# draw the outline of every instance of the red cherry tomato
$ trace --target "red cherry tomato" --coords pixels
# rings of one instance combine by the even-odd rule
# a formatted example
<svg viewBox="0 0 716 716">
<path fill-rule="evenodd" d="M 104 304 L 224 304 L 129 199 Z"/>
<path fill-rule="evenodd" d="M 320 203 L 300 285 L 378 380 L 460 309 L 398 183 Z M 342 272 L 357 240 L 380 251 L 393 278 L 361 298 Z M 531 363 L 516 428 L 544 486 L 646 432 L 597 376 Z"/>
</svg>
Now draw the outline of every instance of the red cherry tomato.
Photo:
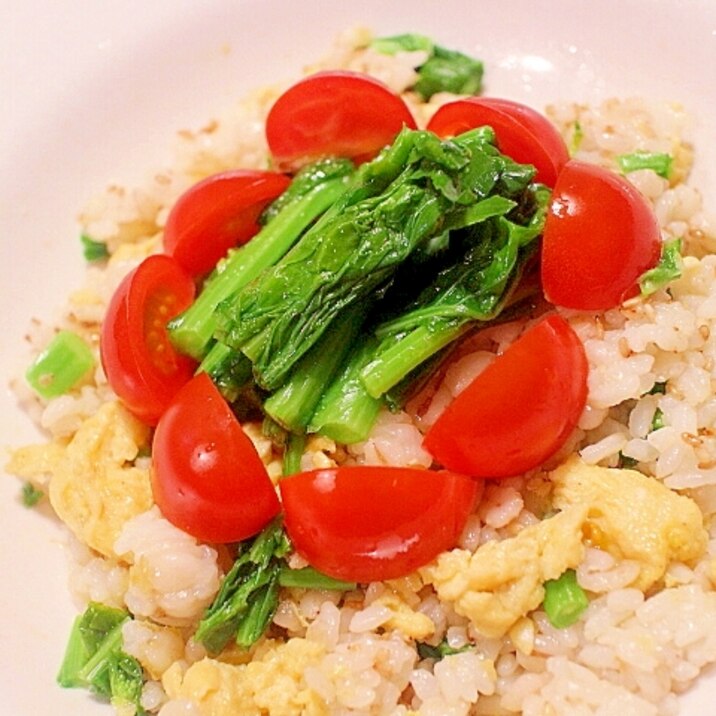
<svg viewBox="0 0 716 716">
<path fill-rule="evenodd" d="M 172 258 L 164 255 L 155 255 L 146 259 L 120 283 L 111 300 L 102 327 L 100 342 L 101 360 L 110 386 L 130 411 L 141 420 L 150 425 L 154 425 L 178 389 L 191 378 L 196 364 L 191 359 L 176 352 L 170 342 L 166 328 L 168 321 L 187 308 L 193 301 L 195 290 L 194 282 Z"/>
<path fill-rule="evenodd" d="M 211 271 L 219 260 L 233 247 L 244 243 L 259 231 L 258 218 L 265 207 L 288 187 L 290 180 L 286 175 L 265 171 L 237 170 L 216 174 L 201 181 L 182 194 L 173 207 L 167 219 L 163 239 L 165 251 L 176 259 L 181 266 L 193 276 L 201 276 Z"/>
<path fill-rule="evenodd" d="M 396 578 L 410 573 L 455 544 L 475 503 L 481 484 L 467 477 L 450 472 L 391 467 L 350 466 L 301 473 L 284 478 L 279 484 L 285 515 L 286 530 L 296 550 L 318 570 L 339 579 L 362 582 Z"/>
<path fill-rule="evenodd" d="M 154 435 L 152 481 L 155 500 L 164 516 L 176 526 L 200 540 L 216 543 L 236 542 L 257 534 L 279 511 L 280 507 L 277 495 L 259 455 L 226 402 L 207 375 L 200 372 L 179 391 L 159 421 Z"/>
<path fill-rule="evenodd" d="M 568 308 L 602 311 L 613 307 L 638 293 L 637 282 L 642 273 L 656 265 L 660 259 L 661 241 L 658 223 L 646 199 L 624 178 L 604 168 L 573 160 L 564 168 L 555 186 L 544 229 L 541 259 L 541 276 L 545 297 L 554 304 Z"/>
<path fill-rule="evenodd" d="M 519 163 L 533 164 L 537 170 L 536 180 L 549 186 L 553 186 L 561 169 L 570 157 L 564 140 L 552 123 L 540 113 L 525 105 L 505 99 L 491 98 L 467 98 L 448 103 L 439 108 L 428 123 L 427 129 L 436 133 L 441 138 L 455 136 L 472 128 L 488 125 L 493 128 L 499 150 Z"/>
<path fill-rule="evenodd" d="M 566 321 L 557 315 L 551 315 L 530 328 L 489 365 L 444 411 L 426 435 L 424 443 L 426 448 L 443 467 L 477 477 L 502 477 L 518 475 L 543 463 L 562 446 L 576 425 L 586 401 L 588 364 L 582 343 Z"/>
<path fill-rule="evenodd" d="M 415 128 L 415 121 L 403 100 L 378 80 L 358 73 L 343 71 L 327 71 L 312 75 L 298 82 L 280 96 L 270 110 L 266 123 L 266 136 L 273 159 L 278 167 L 293 170 L 310 161 L 329 155 L 346 157 L 362 161 L 370 158 L 391 142 L 404 126 Z"/>
</svg>

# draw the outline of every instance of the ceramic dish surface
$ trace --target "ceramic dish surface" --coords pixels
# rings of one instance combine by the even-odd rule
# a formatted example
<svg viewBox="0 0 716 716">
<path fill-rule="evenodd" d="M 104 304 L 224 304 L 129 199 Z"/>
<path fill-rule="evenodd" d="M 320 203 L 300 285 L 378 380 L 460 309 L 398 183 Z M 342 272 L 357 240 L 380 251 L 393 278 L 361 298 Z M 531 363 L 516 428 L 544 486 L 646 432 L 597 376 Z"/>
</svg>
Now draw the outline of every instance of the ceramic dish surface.
<svg viewBox="0 0 716 716">
<path fill-rule="evenodd" d="M 3 447 L 35 440 L 36 431 L 7 386 L 11 376 L 24 370 L 22 339 L 33 316 L 51 317 L 53 306 L 79 282 L 83 268 L 77 247 L 77 214 L 89 197 L 112 181 L 128 185 L 167 160 L 170 139 L 178 129 L 198 127 L 255 87 L 296 76 L 305 65 L 323 55 L 339 32 L 360 24 L 379 34 L 419 32 L 485 61 L 485 91 L 538 106 L 560 100 L 595 102 L 610 96 L 680 101 L 692 116 L 696 162 L 692 182 L 703 191 L 706 206 L 716 207 L 716 5 L 710 0 L 605 0 L 577 3 L 572 0 L 453 0 L 340 2 L 260 0 L 174 0 L 98 2 L 31 0 L 2 11 L 0 81 L 4 109 L 0 115 L 0 282 L 2 331 L 0 421 Z M 67 574 L 56 524 L 19 505 L 19 482 L 5 474 L 0 482 L 2 603 L 0 669 L 3 692 L 0 713 L 10 716 L 108 714 L 111 707 L 93 700 L 83 691 L 62 691 L 54 682 L 75 610 L 66 589 Z M 682 714 L 705 714 L 716 696 L 716 676 L 705 675 L 683 700 Z"/>
</svg>

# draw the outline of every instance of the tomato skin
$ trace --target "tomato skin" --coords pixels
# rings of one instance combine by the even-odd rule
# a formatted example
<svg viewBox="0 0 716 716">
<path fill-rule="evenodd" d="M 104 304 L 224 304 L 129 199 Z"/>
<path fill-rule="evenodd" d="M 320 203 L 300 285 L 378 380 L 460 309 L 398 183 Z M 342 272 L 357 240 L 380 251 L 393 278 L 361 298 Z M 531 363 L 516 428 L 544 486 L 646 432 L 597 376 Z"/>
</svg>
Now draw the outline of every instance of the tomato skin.
<svg viewBox="0 0 716 716">
<path fill-rule="evenodd" d="M 166 328 L 168 321 L 187 308 L 194 301 L 195 283 L 172 258 L 164 255 L 153 255 L 146 259 L 123 279 L 110 301 L 102 327 L 100 339 L 100 352 L 102 364 L 110 385 L 125 406 L 138 418 L 149 425 L 154 425 L 178 389 L 192 377 L 196 365 L 194 361 L 175 351 L 170 342 Z"/>
<path fill-rule="evenodd" d="M 568 323 L 558 315 L 550 315 L 531 327 L 489 365 L 451 402 L 424 437 L 424 445 L 437 461 L 446 468 L 476 477 L 505 477 L 518 475 L 543 463 L 561 447 L 576 425 L 586 402 L 588 366 L 583 345 Z"/>
<path fill-rule="evenodd" d="M 475 97 L 463 99 L 448 103 L 439 108 L 428 123 L 427 128 L 442 138 L 454 136 L 473 128 L 489 124 L 494 129 L 498 148 L 519 163 L 533 164 L 537 170 L 536 180 L 550 187 L 554 185 L 562 168 L 569 159 L 569 153 L 566 145 L 558 131 L 547 118 L 528 106 L 507 99 Z"/>
<path fill-rule="evenodd" d="M 296 550 L 318 570 L 339 579 L 364 582 L 395 578 L 408 574 L 431 560 L 441 552 L 454 546 L 482 488 L 482 483 L 452 472 L 395 467 L 346 466 L 301 473 L 284 478 L 279 484 L 285 515 L 285 528 Z"/>
<path fill-rule="evenodd" d="M 307 163 L 325 156 L 340 156 L 362 161 L 372 158 L 383 147 L 390 144 L 403 127 L 416 128 L 415 121 L 403 100 L 382 83 L 369 76 L 347 71 L 326 71 L 310 75 L 292 86 L 279 97 L 269 112 L 266 123 L 266 137 L 274 161 L 280 169 L 294 170 Z"/>
<path fill-rule="evenodd" d="M 215 543 L 227 543 L 243 540 L 259 532 L 279 511 L 280 507 L 276 491 L 256 450 L 222 396 L 206 374 L 200 372 L 178 392 L 158 423 L 153 440 L 152 486 L 155 500 L 163 515 L 176 526 L 200 540 Z"/>
<path fill-rule="evenodd" d="M 165 252 L 173 257 L 192 276 L 198 277 L 210 272 L 232 247 L 245 243 L 259 231 L 258 218 L 266 206 L 286 189 L 291 182 L 288 176 L 274 172 L 254 170 L 237 170 L 224 172 L 210 176 L 194 185 L 178 198 L 169 214 L 164 231 L 163 240 Z"/>
<path fill-rule="evenodd" d="M 657 220 L 648 202 L 628 180 L 606 169 L 572 159 L 565 167 L 554 189 L 544 228 L 541 258 L 541 275 L 544 294 L 551 303 L 567 308 L 602 311 L 616 306 L 638 293 L 637 282 L 642 273 L 656 265 L 660 258 L 662 244 Z"/>
</svg>

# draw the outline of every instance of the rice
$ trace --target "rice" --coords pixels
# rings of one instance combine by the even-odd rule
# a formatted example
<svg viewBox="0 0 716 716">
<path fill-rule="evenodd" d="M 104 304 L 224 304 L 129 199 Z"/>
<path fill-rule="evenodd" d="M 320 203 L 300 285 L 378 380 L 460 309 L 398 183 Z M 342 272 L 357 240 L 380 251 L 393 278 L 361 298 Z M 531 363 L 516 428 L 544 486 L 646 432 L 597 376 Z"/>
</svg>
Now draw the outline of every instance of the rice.
<svg viewBox="0 0 716 716">
<path fill-rule="evenodd" d="M 716 658 L 716 537 L 712 527 L 707 553 L 694 564 L 671 560 L 659 584 L 646 592 L 633 586 L 641 571 L 640 561 L 602 549 L 597 541 L 585 545 L 575 575 L 590 598 L 588 609 L 576 625 L 555 629 L 539 606 L 518 617 L 502 637 L 486 636 L 459 610 L 457 599 L 442 599 L 423 572 L 345 593 L 283 588 L 269 634 L 246 653 L 229 650 L 217 661 L 191 638 L 197 620 L 216 593 L 229 563 L 226 554 L 179 531 L 153 507 L 127 518 L 112 546 L 103 556 L 72 536 L 67 537 L 72 587 L 80 605 L 92 600 L 130 609 L 135 618 L 123 626 L 124 649 L 139 660 L 147 676 L 141 704 L 160 716 L 219 716 L 223 714 L 377 714 L 439 716 L 467 714 L 677 714 L 678 697 Z M 683 107 L 651 104 L 639 99 L 611 99 L 596 107 L 568 103 L 547 110 L 579 158 L 615 169 L 616 156 L 638 150 L 666 152 L 674 157 L 670 180 L 644 169 L 627 176 L 653 205 L 664 239 L 681 238 L 687 255 L 682 277 L 647 299 L 640 298 L 602 314 L 561 311 L 583 341 L 589 363 L 589 399 L 577 429 L 551 463 L 526 475 L 487 485 L 460 538 L 458 549 L 471 556 L 485 545 L 508 540 L 541 523 L 552 507 L 549 471 L 575 450 L 587 465 L 613 467 L 631 459 L 640 472 L 694 499 L 710 528 L 716 511 L 716 302 L 716 220 L 706 213 L 699 191 L 686 183 L 694 151 L 685 139 L 689 120 Z M 157 249 L 169 207 L 188 186 L 208 174 L 235 167 L 264 167 L 267 153 L 262 128 L 266 110 L 281 87 L 255 92 L 230 115 L 178 136 L 175 166 L 151 175 L 144 186 L 131 190 L 115 186 L 91 201 L 80 218 L 87 234 L 106 243 L 112 255 L 104 269 L 89 268 L 86 284 L 71 296 L 56 324 L 38 324 L 29 336 L 29 351 L 37 351 L 57 327 L 69 327 L 88 338 L 96 351 L 98 332 L 106 303 L 124 274 Z M 525 319 L 489 328 L 461 345 L 448 367 L 399 413 L 382 412 L 367 441 L 343 447 L 325 438 L 312 436 L 302 459 L 303 470 L 346 463 L 429 467 L 432 459 L 422 446 L 422 436 L 452 400 L 526 329 Z M 66 395 L 46 403 L 17 386 L 29 411 L 57 444 L 63 447 L 112 395 L 100 368 L 88 381 Z M 321 66 L 367 71 L 401 93 L 415 80 L 416 53 L 399 53 L 394 59 L 360 47 L 369 35 L 359 30 L 341 37 Z M 10 469 L 44 488 L 56 468 L 47 453 L 17 451 Z M 280 455 L 256 424 L 245 427 L 273 479 L 281 475 Z M 450 97 L 436 96 L 426 106 L 411 95 L 406 98 L 420 122 Z M 415 644 L 448 645 L 453 652 L 438 660 L 420 655 Z M 134 464 L 148 471 L 150 459 L 138 457 Z M 291 566 L 302 566 L 301 557 L 291 556 Z"/>
</svg>

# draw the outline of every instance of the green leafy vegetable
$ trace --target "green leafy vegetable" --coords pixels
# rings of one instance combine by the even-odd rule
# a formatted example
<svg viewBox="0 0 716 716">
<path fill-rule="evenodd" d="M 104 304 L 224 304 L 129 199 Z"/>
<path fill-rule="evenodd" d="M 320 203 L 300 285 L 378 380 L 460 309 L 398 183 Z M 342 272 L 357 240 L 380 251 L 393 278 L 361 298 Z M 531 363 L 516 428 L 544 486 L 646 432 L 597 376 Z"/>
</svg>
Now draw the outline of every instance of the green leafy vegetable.
<svg viewBox="0 0 716 716">
<path fill-rule="evenodd" d="M 334 165 L 336 172 L 326 173 L 325 163 L 320 163 L 314 175 L 307 170 L 300 176 L 303 189 L 295 191 L 293 200 L 284 204 L 276 214 L 251 241 L 230 253 L 220 264 L 207 281 L 200 295 L 191 307 L 169 323 L 170 338 L 178 350 L 199 360 L 204 358 L 212 345 L 217 326 L 216 309 L 221 302 L 255 278 L 264 269 L 272 265 L 286 253 L 304 231 L 309 226 L 334 203 L 343 192 L 349 175 L 346 162 Z M 344 168 L 342 174 L 337 171 L 338 166 Z M 214 349 L 223 354 L 223 348 L 219 347 Z"/>
<path fill-rule="evenodd" d="M 424 642 L 418 642 L 416 645 L 418 654 L 421 659 L 433 659 L 438 661 L 447 656 L 463 653 L 469 651 L 473 648 L 470 644 L 466 644 L 460 647 L 456 648 L 449 645 L 446 639 L 443 639 L 438 645 L 431 645 Z"/>
<path fill-rule="evenodd" d="M 665 426 L 664 415 L 662 409 L 657 407 L 652 418 L 651 426 L 650 427 L 650 431 L 653 432 L 662 428 Z"/>
<path fill-rule="evenodd" d="M 647 271 L 640 277 L 639 282 L 641 294 L 647 296 L 652 294 L 665 286 L 672 281 L 680 277 L 683 270 L 683 259 L 681 255 L 681 243 L 680 239 L 676 239 L 663 243 L 661 257 L 659 263 L 653 268 Z"/>
<path fill-rule="evenodd" d="M 84 259 L 88 262 L 95 262 L 104 260 L 110 255 L 106 243 L 93 240 L 92 238 L 84 234 L 83 233 L 80 237 Z"/>
<path fill-rule="evenodd" d="M 543 608 L 551 624 L 557 628 L 566 628 L 577 622 L 588 606 L 588 599 L 586 594 L 577 582 L 575 570 L 568 570 L 555 580 L 549 580 L 544 584 L 545 594 Z"/>
<path fill-rule="evenodd" d="M 30 386 L 42 397 L 48 399 L 64 394 L 78 383 L 95 365 L 95 359 L 91 349 L 81 337 L 67 329 L 58 332 L 45 349 L 37 357 L 26 371 L 26 378 Z"/>
<path fill-rule="evenodd" d="M 238 557 L 222 583 L 219 592 L 201 620 L 194 638 L 203 644 L 210 653 L 219 653 L 232 638 L 241 646 L 248 647 L 262 635 L 269 623 L 278 604 L 278 581 L 282 560 L 290 550 L 290 545 L 279 521 L 274 521 L 256 537 L 240 544 Z"/>
<path fill-rule="evenodd" d="M 584 137 L 583 129 L 579 120 L 575 120 L 572 127 L 571 138 L 569 144 L 569 152 L 572 157 L 578 152 Z"/>
<path fill-rule="evenodd" d="M 471 226 L 511 212 L 534 175 L 534 168 L 517 164 L 500 154 L 494 146 L 494 135 L 489 128 L 479 128 L 442 143 L 433 133 L 404 129 L 393 145 L 371 162 L 363 165 L 342 198 L 316 223 L 284 257 L 248 285 L 220 304 L 218 340 L 236 350 L 240 350 L 253 361 L 255 380 L 267 390 L 279 388 L 301 357 L 314 345 L 336 317 L 350 307 L 386 289 L 398 268 L 417 250 L 445 232 Z"/>
<path fill-rule="evenodd" d="M 617 467 L 621 469 L 631 469 L 637 466 L 639 461 L 632 457 L 625 455 L 621 452 L 618 455 Z"/>
<path fill-rule="evenodd" d="M 75 620 L 57 679 L 60 685 L 67 688 L 86 688 L 99 695 L 109 699 L 115 705 L 133 705 L 137 716 L 146 714 L 140 702 L 144 680 L 142 668 L 138 661 L 122 650 L 122 624 L 131 618 L 128 612 L 93 602 L 88 605 L 84 613 Z"/>
<path fill-rule="evenodd" d="M 281 587 L 338 591 L 348 591 L 356 589 L 357 585 L 355 582 L 349 582 L 333 578 L 320 572 L 309 566 L 299 569 L 291 569 L 286 565 L 282 565 L 279 571 L 279 583 Z"/>
<path fill-rule="evenodd" d="M 666 394 L 666 388 L 667 384 L 665 380 L 661 382 L 657 381 L 647 393 L 652 395 L 661 394 Z"/>
<path fill-rule="evenodd" d="M 23 505 L 28 508 L 34 507 L 41 501 L 45 494 L 44 491 L 37 488 L 30 482 L 25 482 L 22 488 L 21 497 Z"/>
<path fill-rule="evenodd" d="M 622 173 L 626 174 L 635 171 L 645 169 L 650 169 L 662 177 L 668 179 L 670 174 L 673 157 L 666 153 L 662 153 L 642 151 L 638 151 L 633 153 L 620 155 L 615 158 Z"/>
<path fill-rule="evenodd" d="M 468 95 L 477 95 L 481 90 L 484 67 L 482 62 L 460 52 L 441 47 L 424 35 L 410 33 L 375 39 L 371 44 L 372 48 L 384 54 L 393 55 L 399 52 L 409 52 L 422 51 L 427 53 L 427 59 L 417 67 L 418 79 L 414 86 L 415 91 L 426 101 L 435 94 L 441 92 Z"/>
</svg>

